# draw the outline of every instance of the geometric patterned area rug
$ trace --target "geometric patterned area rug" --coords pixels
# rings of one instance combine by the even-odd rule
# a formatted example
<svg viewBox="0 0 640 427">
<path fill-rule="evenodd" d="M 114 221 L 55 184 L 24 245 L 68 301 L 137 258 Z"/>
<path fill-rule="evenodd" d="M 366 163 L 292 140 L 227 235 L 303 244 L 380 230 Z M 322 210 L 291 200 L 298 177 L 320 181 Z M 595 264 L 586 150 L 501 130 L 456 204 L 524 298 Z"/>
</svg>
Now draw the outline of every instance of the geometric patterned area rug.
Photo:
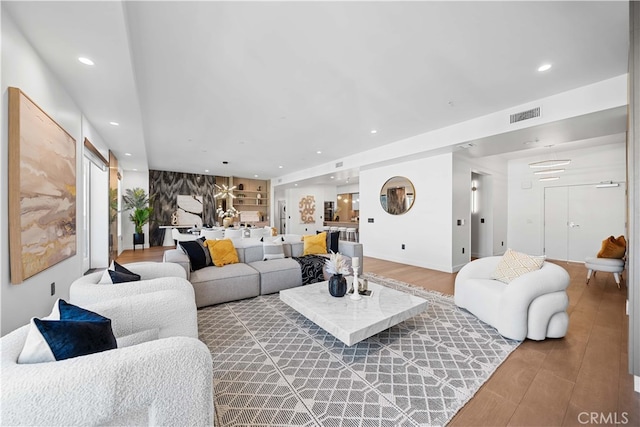
<svg viewBox="0 0 640 427">
<path fill-rule="evenodd" d="M 446 425 L 495 370 L 520 343 L 500 336 L 494 329 L 455 305 L 451 297 L 371 274 L 364 274 L 371 281 L 425 298 L 429 303 L 426 311 L 391 328 L 349 347 L 280 301 L 278 293 L 204 308 L 198 311 L 200 338 L 210 349 L 213 359 L 213 373 L 215 420 L 216 426 L 437 426 Z"/>
</svg>

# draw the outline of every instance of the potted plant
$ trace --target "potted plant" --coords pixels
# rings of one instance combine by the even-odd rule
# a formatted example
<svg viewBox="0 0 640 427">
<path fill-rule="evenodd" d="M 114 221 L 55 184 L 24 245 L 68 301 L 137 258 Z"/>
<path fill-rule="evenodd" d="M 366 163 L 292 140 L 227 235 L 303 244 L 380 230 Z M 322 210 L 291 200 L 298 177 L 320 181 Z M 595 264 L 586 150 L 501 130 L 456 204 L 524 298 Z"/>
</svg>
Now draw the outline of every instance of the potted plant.
<svg viewBox="0 0 640 427">
<path fill-rule="evenodd" d="M 223 225 L 225 228 L 229 227 L 232 223 L 233 222 L 233 218 L 238 215 L 238 211 L 233 207 L 231 207 L 225 211 L 221 206 L 219 206 L 216 212 L 218 217 L 223 219 Z"/>
<path fill-rule="evenodd" d="M 133 236 L 134 250 L 136 244 L 140 244 L 144 245 L 145 241 L 143 230 L 143 226 L 149 222 L 153 210 L 150 206 L 151 198 L 146 193 L 144 189 L 136 187 L 138 188 L 127 189 L 123 198 L 123 205 L 125 210 L 131 210 L 129 218 L 133 223 L 135 227 L 135 232 Z"/>
</svg>

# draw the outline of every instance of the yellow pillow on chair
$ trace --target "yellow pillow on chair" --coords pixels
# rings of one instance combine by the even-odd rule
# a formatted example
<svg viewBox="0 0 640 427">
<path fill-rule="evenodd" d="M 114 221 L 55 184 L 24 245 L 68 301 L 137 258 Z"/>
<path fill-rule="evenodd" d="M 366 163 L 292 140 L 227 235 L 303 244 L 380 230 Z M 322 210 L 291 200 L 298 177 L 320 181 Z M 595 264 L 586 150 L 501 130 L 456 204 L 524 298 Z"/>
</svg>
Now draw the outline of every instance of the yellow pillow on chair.
<svg viewBox="0 0 640 427">
<path fill-rule="evenodd" d="M 204 244 L 209 250 L 213 262 L 215 266 L 220 267 L 229 264 L 239 263 L 239 259 L 235 248 L 232 241 L 229 239 L 224 239 L 222 240 L 206 240 Z"/>
<path fill-rule="evenodd" d="M 607 239 L 603 240 L 600 252 L 597 255 L 598 258 L 610 258 L 621 259 L 625 256 L 626 250 L 626 242 L 625 238 L 621 234 L 617 239 L 612 236 L 608 237 Z"/>
<path fill-rule="evenodd" d="M 303 255 L 316 254 L 327 254 L 326 239 L 326 232 L 324 232 L 314 235 L 307 235 L 303 236 L 304 247 L 303 251 Z"/>
</svg>

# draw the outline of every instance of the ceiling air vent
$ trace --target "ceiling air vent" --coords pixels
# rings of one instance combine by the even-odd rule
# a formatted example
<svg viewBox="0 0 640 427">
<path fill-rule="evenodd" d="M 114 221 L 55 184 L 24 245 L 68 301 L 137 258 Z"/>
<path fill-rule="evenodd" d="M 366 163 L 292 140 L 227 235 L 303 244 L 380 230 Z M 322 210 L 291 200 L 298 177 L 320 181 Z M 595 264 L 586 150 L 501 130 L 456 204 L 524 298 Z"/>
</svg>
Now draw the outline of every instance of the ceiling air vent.
<svg viewBox="0 0 640 427">
<path fill-rule="evenodd" d="M 343 166 L 343 162 L 341 161 L 342 162 L 337 162 L 335 165 L 336 168 L 342 167 Z"/>
<path fill-rule="evenodd" d="M 511 114 L 510 117 L 510 124 L 542 116 L 541 115 L 541 110 L 540 106 L 535 108 L 522 112 Z"/>
</svg>

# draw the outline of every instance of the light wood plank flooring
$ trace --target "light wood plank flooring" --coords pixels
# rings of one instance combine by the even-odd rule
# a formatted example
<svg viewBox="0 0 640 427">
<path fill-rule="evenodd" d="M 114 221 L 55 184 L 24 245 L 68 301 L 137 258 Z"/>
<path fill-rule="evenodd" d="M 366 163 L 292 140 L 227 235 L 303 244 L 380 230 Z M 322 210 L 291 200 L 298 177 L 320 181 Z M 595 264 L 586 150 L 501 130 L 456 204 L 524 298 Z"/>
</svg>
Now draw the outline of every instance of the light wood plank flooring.
<svg viewBox="0 0 640 427">
<path fill-rule="evenodd" d="M 625 313 L 626 284 L 619 291 L 612 275 L 600 272 L 591 281 L 589 286 L 585 285 L 586 270 L 582 264 L 560 262 L 570 275 L 571 281 L 568 291 L 570 302 L 568 311 L 570 316 L 569 331 L 565 338 L 539 342 L 527 340 L 517 348 L 452 420 L 450 426 L 551 426 L 570 425 L 581 426 L 587 424 L 640 426 L 640 393 L 633 392 L 633 377 L 628 374 L 628 317 Z M 453 294 L 455 275 L 377 259 L 364 257 L 364 270 L 447 294 Z M 164 248 L 155 247 L 149 249 L 123 252 L 117 261 L 121 263 L 140 261 L 161 261 Z M 589 423 L 593 412 L 599 423 Z"/>
</svg>

